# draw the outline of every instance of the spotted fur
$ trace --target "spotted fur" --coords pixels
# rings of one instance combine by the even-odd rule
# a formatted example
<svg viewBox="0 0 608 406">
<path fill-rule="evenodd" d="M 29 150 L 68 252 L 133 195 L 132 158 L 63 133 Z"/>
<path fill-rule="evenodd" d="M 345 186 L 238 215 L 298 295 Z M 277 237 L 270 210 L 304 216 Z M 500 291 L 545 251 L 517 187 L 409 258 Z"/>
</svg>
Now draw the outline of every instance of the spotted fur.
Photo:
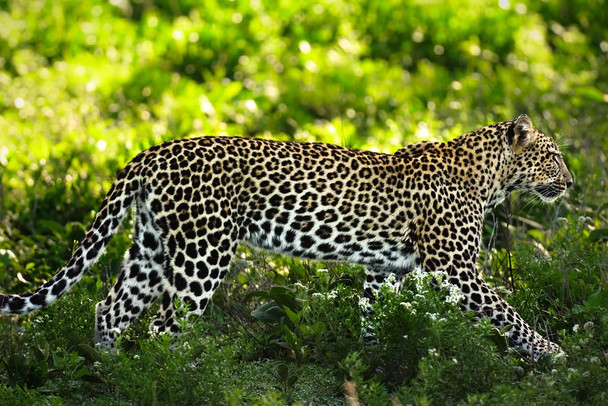
<svg viewBox="0 0 608 406">
<path fill-rule="evenodd" d="M 464 296 L 462 307 L 490 320 L 497 328 L 507 330 L 510 342 L 532 356 L 561 351 L 560 347 L 540 336 L 476 274 L 476 266 L 484 214 L 500 203 L 511 190 L 522 189 L 530 191 L 545 201 L 555 201 L 573 182 L 554 141 L 533 127 L 527 116 L 523 115 L 513 121 L 494 124 L 466 134 L 446 143 L 419 143 L 404 148 L 391 155 L 343 148 L 327 144 L 282 142 L 236 137 L 206 137 L 167 142 L 142 152 L 119 174 L 85 237 L 66 266 L 39 289 L 26 295 L 0 295 L 0 313 L 25 314 L 49 305 L 72 287 L 99 257 L 131 206 L 136 205 L 134 242 L 126 254 L 118 279 L 106 299 L 97 304 L 96 341 L 104 348 L 112 348 L 115 338 L 159 298 L 161 307 L 150 327 L 155 331 L 176 331 L 173 303 L 176 297 L 189 304 L 192 314 L 201 314 L 227 272 L 239 241 L 247 241 L 255 246 L 298 257 L 345 261 L 368 266 L 363 295 L 372 298 L 388 274 L 404 275 L 417 266 L 426 271 L 446 271 L 449 283 L 458 287 Z"/>
</svg>

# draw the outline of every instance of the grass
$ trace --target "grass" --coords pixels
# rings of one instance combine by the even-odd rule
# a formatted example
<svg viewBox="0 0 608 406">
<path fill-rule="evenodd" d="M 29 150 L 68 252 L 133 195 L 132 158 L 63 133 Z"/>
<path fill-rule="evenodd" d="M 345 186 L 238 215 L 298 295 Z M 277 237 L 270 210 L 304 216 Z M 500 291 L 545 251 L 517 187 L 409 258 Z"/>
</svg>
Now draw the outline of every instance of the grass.
<svg viewBox="0 0 608 406">
<path fill-rule="evenodd" d="M 0 399 L 11 404 L 191 404 L 195 402 L 207 404 L 346 404 L 346 394 L 365 404 L 528 404 L 601 404 L 606 401 L 608 382 L 608 322 L 604 284 L 608 251 L 605 245 L 588 241 L 586 220 L 567 222 L 557 231 L 546 258 L 528 246 L 520 246 L 514 253 L 516 290 L 506 295 L 509 301 L 544 334 L 561 343 L 569 358 L 560 362 L 544 358 L 536 363 L 508 351 L 503 337 L 487 323 L 474 324 L 455 304 L 445 300 L 446 292 L 436 289 L 428 277 L 408 278 L 401 294 L 384 285 L 382 299 L 375 306 L 374 320 L 380 344 L 368 347 L 359 342 L 358 297 L 363 275 L 359 267 L 302 262 L 245 250 L 247 261 L 259 271 L 249 282 L 269 287 L 253 295 L 245 288 L 231 290 L 231 278 L 238 278 L 238 265 L 204 316 L 196 320 L 184 319 L 185 333 L 175 339 L 168 336 L 149 337 L 145 318 L 120 339 L 118 353 L 99 353 L 92 347 L 94 303 L 103 296 L 100 282 L 90 276 L 52 307 L 24 318 L 3 318 L 0 322 L 0 378 Z M 296 283 L 279 274 L 270 280 L 271 271 L 287 267 L 303 277 Z M 576 261 L 578 269 L 566 272 L 568 261 Z"/>
</svg>

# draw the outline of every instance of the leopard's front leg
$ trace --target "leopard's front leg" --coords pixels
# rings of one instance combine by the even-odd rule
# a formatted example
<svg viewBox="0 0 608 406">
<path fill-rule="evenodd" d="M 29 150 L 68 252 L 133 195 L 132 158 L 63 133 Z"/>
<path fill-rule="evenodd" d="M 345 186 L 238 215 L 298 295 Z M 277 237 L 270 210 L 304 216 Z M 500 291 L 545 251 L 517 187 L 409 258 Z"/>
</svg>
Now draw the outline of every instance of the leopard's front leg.
<svg viewBox="0 0 608 406">
<path fill-rule="evenodd" d="M 507 334 L 510 344 L 520 348 L 527 354 L 536 358 L 545 353 L 564 353 L 558 345 L 544 338 L 532 329 L 510 305 L 489 288 L 478 275 L 476 262 L 480 243 L 483 218 L 483 207 L 473 208 L 464 204 L 455 204 L 459 201 L 455 199 L 450 210 L 458 215 L 449 217 L 439 213 L 435 216 L 428 216 L 420 227 L 420 232 L 417 244 L 417 250 L 419 254 L 419 263 L 426 272 L 442 271 L 448 275 L 447 279 L 450 284 L 457 286 L 464 296 L 461 304 L 464 309 L 473 311 L 477 319 L 486 318 L 501 331 Z M 435 209 L 442 210 L 440 206 Z"/>
<path fill-rule="evenodd" d="M 562 349 L 556 344 L 546 339 L 532 329 L 514 309 L 503 299 L 490 289 L 484 281 L 478 277 L 474 261 L 465 262 L 452 256 L 451 261 L 447 260 L 449 254 L 443 253 L 443 262 L 427 256 L 423 263 L 423 268 L 427 271 L 443 271 L 447 273 L 447 281 L 451 284 L 458 287 L 464 298 L 461 303 L 462 309 L 473 311 L 476 319 L 487 318 L 498 329 L 507 335 L 510 345 L 521 348 L 527 354 L 535 358 L 545 354 L 563 354 Z M 442 266 L 445 261 L 446 265 Z"/>
<path fill-rule="evenodd" d="M 464 309 L 474 311 L 476 319 L 488 318 L 494 326 L 507 335 L 509 342 L 512 346 L 521 348 L 525 353 L 535 358 L 545 354 L 564 354 L 560 346 L 543 337 L 531 328 L 511 306 L 488 287 L 485 282 L 472 272 L 468 271 L 452 272 L 456 276 L 451 276 L 447 279 L 459 287 L 464 296 L 463 302 L 461 304 Z M 462 281 L 462 274 L 466 274 L 467 283 Z"/>
</svg>

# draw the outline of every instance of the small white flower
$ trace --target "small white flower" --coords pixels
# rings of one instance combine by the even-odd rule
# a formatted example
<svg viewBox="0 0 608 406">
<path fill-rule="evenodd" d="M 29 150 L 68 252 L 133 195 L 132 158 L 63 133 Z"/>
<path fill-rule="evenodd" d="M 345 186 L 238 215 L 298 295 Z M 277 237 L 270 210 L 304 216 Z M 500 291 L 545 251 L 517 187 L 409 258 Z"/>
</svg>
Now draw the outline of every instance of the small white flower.
<svg viewBox="0 0 608 406">
<path fill-rule="evenodd" d="M 415 279 L 417 286 L 419 286 L 424 280 L 427 276 L 428 274 L 424 272 L 421 268 L 414 268 L 410 275 Z"/>
<path fill-rule="evenodd" d="M 580 216 L 577 218 L 577 222 L 579 225 L 582 224 L 591 222 L 593 220 L 590 217 L 586 216 Z"/>
<path fill-rule="evenodd" d="M 390 273 L 387 277 L 383 283 L 383 285 L 385 285 L 390 289 L 395 292 L 398 290 L 399 284 L 397 281 L 397 277 L 394 273 Z"/>
<path fill-rule="evenodd" d="M 368 298 L 364 297 L 361 297 L 359 300 L 358 304 L 360 309 L 363 311 L 365 311 L 369 310 L 372 306 Z"/>
<path fill-rule="evenodd" d="M 329 272 L 328 269 L 322 268 L 320 269 L 319 270 L 318 268 L 317 273 L 325 273 L 327 274 Z"/>
<path fill-rule="evenodd" d="M 431 272 L 432 277 L 434 278 L 436 282 L 441 283 L 447 278 L 447 273 L 443 271 L 433 271 L 435 272 Z"/>
<path fill-rule="evenodd" d="M 416 267 L 412 270 L 411 274 L 413 277 L 418 278 L 423 278 L 426 274 L 420 267 Z"/>
<path fill-rule="evenodd" d="M 572 329 L 572 330 L 574 333 L 578 332 L 579 328 L 580 328 L 579 324 L 575 324 Z"/>
<path fill-rule="evenodd" d="M 456 304 L 460 303 L 465 297 L 464 295 L 457 286 L 453 285 L 448 285 L 447 287 L 448 291 L 448 295 L 446 296 L 445 301 L 449 303 Z"/>
</svg>

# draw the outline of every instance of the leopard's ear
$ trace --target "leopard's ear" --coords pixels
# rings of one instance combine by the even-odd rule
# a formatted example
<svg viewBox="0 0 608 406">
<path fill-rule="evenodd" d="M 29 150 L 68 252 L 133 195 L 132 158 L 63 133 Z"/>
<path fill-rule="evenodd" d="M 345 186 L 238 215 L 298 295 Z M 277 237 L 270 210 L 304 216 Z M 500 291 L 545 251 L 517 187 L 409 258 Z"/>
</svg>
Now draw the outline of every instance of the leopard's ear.
<svg viewBox="0 0 608 406">
<path fill-rule="evenodd" d="M 526 114 L 522 114 L 514 120 L 508 132 L 508 139 L 510 144 L 514 146 L 524 147 L 533 143 L 536 138 L 536 134 L 533 130 L 533 126 L 531 121 Z"/>
</svg>

